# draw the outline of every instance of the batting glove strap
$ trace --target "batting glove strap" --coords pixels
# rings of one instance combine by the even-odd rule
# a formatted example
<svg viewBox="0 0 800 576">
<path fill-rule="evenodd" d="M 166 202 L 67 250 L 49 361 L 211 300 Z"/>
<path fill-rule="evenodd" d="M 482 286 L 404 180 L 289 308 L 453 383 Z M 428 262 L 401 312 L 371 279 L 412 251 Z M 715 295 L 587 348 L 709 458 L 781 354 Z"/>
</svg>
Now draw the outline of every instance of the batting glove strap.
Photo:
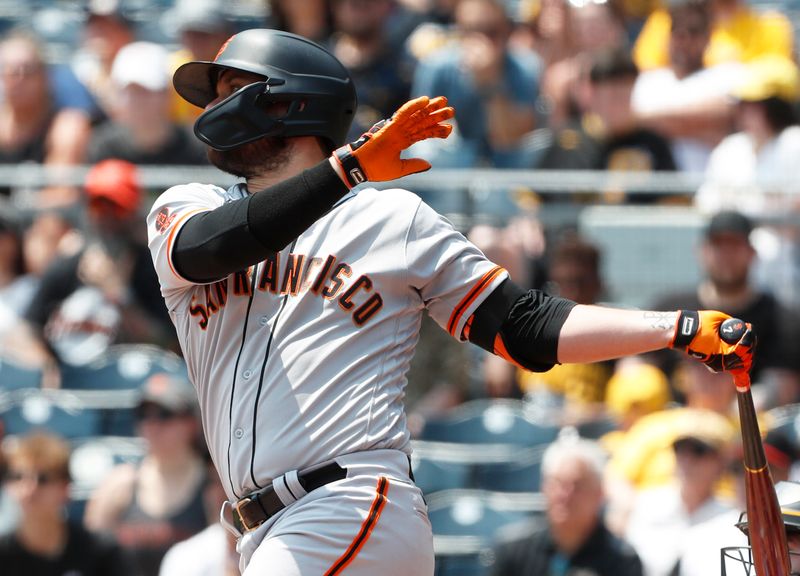
<svg viewBox="0 0 800 576">
<path fill-rule="evenodd" d="M 334 166 L 339 176 L 348 187 L 351 188 L 366 181 L 367 179 L 366 175 L 357 159 L 354 155 L 351 145 L 346 145 L 335 150 L 333 154 Z"/>
<path fill-rule="evenodd" d="M 696 335 L 700 327 L 700 316 L 698 311 L 690 310 L 681 310 L 676 321 L 675 332 L 670 347 L 686 350 Z"/>
</svg>

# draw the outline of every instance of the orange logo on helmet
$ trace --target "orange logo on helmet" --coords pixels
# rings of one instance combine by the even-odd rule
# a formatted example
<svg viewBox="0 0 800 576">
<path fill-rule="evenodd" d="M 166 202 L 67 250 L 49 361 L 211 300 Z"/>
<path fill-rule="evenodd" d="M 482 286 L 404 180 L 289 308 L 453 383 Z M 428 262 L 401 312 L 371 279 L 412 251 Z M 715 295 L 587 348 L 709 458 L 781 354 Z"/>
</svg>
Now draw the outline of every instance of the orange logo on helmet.
<svg viewBox="0 0 800 576">
<path fill-rule="evenodd" d="M 222 44 L 214 59 L 216 62 L 226 49 L 231 41 L 235 35 L 230 37 Z"/>
</svg>

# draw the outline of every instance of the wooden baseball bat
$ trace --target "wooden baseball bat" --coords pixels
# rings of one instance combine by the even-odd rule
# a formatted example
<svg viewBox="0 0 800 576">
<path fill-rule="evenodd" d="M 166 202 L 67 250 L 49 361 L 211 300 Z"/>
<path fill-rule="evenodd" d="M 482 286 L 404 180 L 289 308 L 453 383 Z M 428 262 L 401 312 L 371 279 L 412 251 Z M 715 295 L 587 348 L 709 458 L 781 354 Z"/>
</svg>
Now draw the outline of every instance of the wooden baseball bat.
<svg viewBox="0 0 800 576">
<path fill-rule="evenodd" d="M 749 374 L 744 373 L 733 376 L 736 387 L 743 449 L 748 533 L 756 576 L 790 576 L 790 563 L 786 533 L 777 497 L 765 453 L 751 391 Z M 726 342 L 732 344 L 738 342 L 746 330 L 745 322 L 737 319 L 729 319 L 720 324 L 720 337 Z"/>
</svg>

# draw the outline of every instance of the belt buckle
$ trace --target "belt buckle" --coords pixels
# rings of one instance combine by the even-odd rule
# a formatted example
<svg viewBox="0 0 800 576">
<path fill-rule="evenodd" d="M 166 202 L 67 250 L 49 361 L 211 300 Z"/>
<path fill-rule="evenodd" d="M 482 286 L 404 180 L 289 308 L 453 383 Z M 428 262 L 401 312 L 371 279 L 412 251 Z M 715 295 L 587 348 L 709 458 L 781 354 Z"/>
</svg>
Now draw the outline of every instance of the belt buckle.
<svg viewBox="0 0 800 576">
<path fill-rule="evenodd" d="M 258 527 L 262 522 L 259 522 L 252 526 L 248 525 L 248 524 L 241 512 L 240 508 L 253 501 L 250 497 L 245 497 L 237 502 L 233 507 L 233 509 L 238 517 L 239 521 L 245 532 L 248 532 Z"/>
</svg>

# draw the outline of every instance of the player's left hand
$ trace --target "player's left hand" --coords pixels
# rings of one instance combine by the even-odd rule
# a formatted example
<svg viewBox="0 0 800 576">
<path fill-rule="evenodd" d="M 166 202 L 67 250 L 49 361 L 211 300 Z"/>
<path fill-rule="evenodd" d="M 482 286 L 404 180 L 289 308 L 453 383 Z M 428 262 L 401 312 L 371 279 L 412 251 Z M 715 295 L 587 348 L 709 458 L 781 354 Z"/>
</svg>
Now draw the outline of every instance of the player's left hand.
<svg viewBox="0 0 800 576">
<path fill-rule="evenodd" d="M 678 315 L 675 332 L 669 347 L 683 350 L 689 355 L 701 361 L 714 372 L 730 371 L 734 376 L 748 374 L 752 366 L 756 338 L 751 325 L 746 322 L 746 328 L 740 338 L 732 343 L 726 342 L 720 334 L 720 324 L 732 317 L 719 311 L 703 311 L 681 310 Z"/>
<path fill-rule="evenodd" d="M 430 163 L 420 158 L 402 159 L 401 155 L 402 151 L 419 141 L 430 138 L 445 138 L 452 132 L 452 125 L 445 122 L 454 117 L 454 109 L 447 105 L 447 99 L 442 96 L 430 99 L 426 96 L 421 96 L 406 103 L 394 113 L 390 119 L 378 122 L 355 142 L 340 147 L 331 155 L 331 162 L 339 175 L 349 188 L 366 181 L 387 181 L 430 169 Z"/>
</svg>

